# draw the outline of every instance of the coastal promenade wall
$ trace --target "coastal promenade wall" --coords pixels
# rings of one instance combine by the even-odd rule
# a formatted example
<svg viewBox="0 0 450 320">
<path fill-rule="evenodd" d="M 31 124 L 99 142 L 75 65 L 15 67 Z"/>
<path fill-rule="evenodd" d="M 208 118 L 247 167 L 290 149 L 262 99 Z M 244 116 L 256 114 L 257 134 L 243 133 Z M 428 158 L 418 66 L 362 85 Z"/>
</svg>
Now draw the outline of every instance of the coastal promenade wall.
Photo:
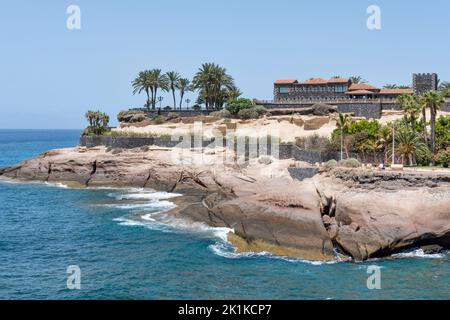
<svg viewBox="0 0 450 320">
<path fill-rule="evenodd" d="M 125 149 L 138 148 L 149 146 L 154 146 L 172 148 L 177 146 L 193 148 L 203 148 L 226 147 L 235 151 L 238 155 L 238 157 L 242 157 L 246 160 L 263 156 L 271 156 L 281 159 L 292 159 L 312 164 L 324 162 L 334 159 L 339 161 L 340 157 L 340 152 L 326 152 L 315 150 L 308 150 L 302 149 L 292 143 L 280 144 L 273 144 L 268 141 L 249 141 L 248 139 L 240 141 L 221 139 L 221 141 L 214 139 L 205 139 L 201 141 L 196 141 L 192 137 L 190 141 L 183 143 L 182 138 L 178 141 L 172 141 L 171 139 L 154 137 L 121 137 L 99 136 L 81 136 L 79 145 L 90 148 L 98 146 L 103 146 L 111 148 L 121 148 Z M 383 160 L 384 154 L 362 154 L 350 153 L 348 157 L 355 158 L 364 163 L 378 163 Z M 344 155 L 345 159 L 348 156 Z"/>
<path fill-rule="evenodd" d="M 353 113 L 357 117 L 362 117 L 368 119 L 377 119 L 381 118 L 382 110 L 398 110 L 399 106 L 395 102 L 363 101 L 360 102 L 356 101 L 347 101 L 343 100 L 338 102 L 321 101 L 320 103 L 327 103 L 333 105 L 337 107 L 338 112 L 345 113 Z M 256 101 L 258 105 L 261 105 L 270 110 L 271 109 L 296 109 L 300 110 L 312 107 L 315 104 L 311 102 L 300 102 L 280 103 L 274 102 Z"/>
</svg>

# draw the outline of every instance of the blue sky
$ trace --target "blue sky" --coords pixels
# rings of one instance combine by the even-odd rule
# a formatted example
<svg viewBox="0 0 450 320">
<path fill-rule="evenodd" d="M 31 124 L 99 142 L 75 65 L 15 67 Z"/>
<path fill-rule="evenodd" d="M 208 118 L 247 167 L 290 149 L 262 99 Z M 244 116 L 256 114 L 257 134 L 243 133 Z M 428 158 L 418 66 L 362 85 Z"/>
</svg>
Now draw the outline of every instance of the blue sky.
<svg viewBox="0 0 450 320">
<path fill-rule="evenodd" d="M 273 81 L 277 79 L 360 75 L 377 86 L 387 83 L 410 84 L 412 72 L 437 72 L 442 80 L 450 80 L 449 56 L 450 52 L 450 23 L 448 17 L 450 2 L 446 0 L 425 1 L 387 0 L 306 1 L 298 0 L 267 1 L 263 0 L 137 0 L 119 1 L 97 0 L 27 0 L 2 0 L 0 14 L 0 128 L 81 128 L 85 126 L 84 112 L 91 108 L 104 110 L 114 118 L 118 111 L 133 106 L 143 106 L 145 97 L 132 95 L 130 83 L 140 70 L 158 67 L 166 71 L 175 70 L 190 79 L 203 62 L 215 62 L 226 67 L 246 96 L 251 98 L 272 99 Z M 382 30 L 371 31 L 366 28 L 367 7 L 373 3 L 381 7 Z M 81 7 L 81 30 L 71 31 L 66 28 L 66 9 L 71 3 Z M 164 105 L 171 104 L 171 96 L 165 95 Z"/>
</svg>

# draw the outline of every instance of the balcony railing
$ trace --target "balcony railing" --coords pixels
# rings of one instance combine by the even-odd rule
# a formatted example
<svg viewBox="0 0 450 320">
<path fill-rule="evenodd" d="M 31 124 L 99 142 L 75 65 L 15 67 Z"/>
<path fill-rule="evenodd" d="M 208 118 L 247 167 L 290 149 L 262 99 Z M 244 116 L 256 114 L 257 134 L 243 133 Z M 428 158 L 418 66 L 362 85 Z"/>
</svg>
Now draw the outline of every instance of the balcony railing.
<svg viewBox="0 0 450 320">
<path fill-rule="evenodd" d="M 255 99 L 256 103 L 269 104 L 287 104 L 285 105 L 294 104 L 309 104 L 320 103 L 331 104 L 336 103 L 334 104 L 353 103 L 396 103 L 396 98 L 377 98 L 371 99 L 367 98 L 363 99 L 345 98 L 294 98 L 296 99 L 276 100 L 263 100 Z"/>
</svg>

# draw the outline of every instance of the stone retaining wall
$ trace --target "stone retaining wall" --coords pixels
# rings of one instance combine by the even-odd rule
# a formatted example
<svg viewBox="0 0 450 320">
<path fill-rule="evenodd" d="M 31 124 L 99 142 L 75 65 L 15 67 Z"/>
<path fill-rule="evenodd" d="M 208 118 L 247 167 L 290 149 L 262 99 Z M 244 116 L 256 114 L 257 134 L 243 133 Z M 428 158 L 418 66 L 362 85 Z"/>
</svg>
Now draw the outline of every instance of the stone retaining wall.
<svg viewBox="0 0 450 320">
<path fill-rule="evenodd" d="M 282 159 L 293 159 L 313 164 L 324 162 L 334 159 L 339 161 L 340 157 L 340 152 L 323 152 L 315 150 L 304 150 L 293 144 L 273 144 L 269 143 L 261 144 L 257 141 L 256 142 L 240 141 L 237 143 L 234 141 L 226 141 L 226 139 L 217 142 L 214 138 L 209 140 L 197 141 L 193 139 L 187 145 L 191 148 L 201 147 L 206 148 L 213 148 L 217 146 L 223 147 L 227 147 L 233 150 L 241 157 L 245 157 L 245 159 L 253 158 L 267 155 Z M 81 136 L 79 145 L 87 147 L 105 146 L 112 148 L 119 148 L 128 149 L 154 145 L 155 146 L 171 148 L 176 146 L 183 141 L 172 141 L 172 139 L 152 137 L 147 138 L 127 137 L 89 136 Z M 384 158 L 384 154 L 357 154 L 351 153 L 349 157 L 358 159 L 361 163 L 378 163 Z M 180 146 L 185 148 L 185 145 Z"/>
<path fill-rule="evenodd" d="M 381 104 L 377 103 L 361 103 L 359 104 L 354 103 L 350 104 L 340 104 L 337 106 L 338 112 L 343 113 L 353 113 L 355 117 L 363 117 L 367 119 L 377 119 L 381 118 L 382 108 Z"/>
</svg>

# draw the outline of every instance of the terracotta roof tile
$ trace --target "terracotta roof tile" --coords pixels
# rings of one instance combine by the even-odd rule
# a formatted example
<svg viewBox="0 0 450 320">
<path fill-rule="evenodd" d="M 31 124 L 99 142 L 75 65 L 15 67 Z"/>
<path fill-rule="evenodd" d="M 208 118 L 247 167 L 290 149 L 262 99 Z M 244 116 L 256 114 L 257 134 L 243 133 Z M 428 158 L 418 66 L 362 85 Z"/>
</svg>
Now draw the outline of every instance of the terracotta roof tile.
<svg viewBox="0 0 450 320">
<path fill-rule="evenodd" d="M 364 90 L 374 91 L 375 90 L 379 90 L 379 89 L 369 84 L 352 84 L 349 89 L 349 91 Z"/>
<path fill-rule="evenodd" d="M 296 80 L 291 79 L 289 80 L 279 80 L 275 81 L 275 84 L 291 84 L 298 83 L 298 81 Z"/>
<path fill-rule="evenodd" d="M 303 82 L 300 83 L 302 84 L 327 84 L 328 82 L 328 81 L 322 78 L 313 78 L 308 80 L 307 80 Z"/>
<path fill-rule="evenodd" d="M 351 80 L 348 78 L 330 78 L 332 79 L 328 80 L 328 83 L 347 83 Z"/>
<path fill-rule="evenodd" d="M 387 95 L 391 94 L 395 95 L 406 94 L 412 94 L 414 93 L 413 89 L 409 88 L 410 89 L 382 89 L 380 90 L 380 94 L 387 94 Z"/>
<path fill-rule="evenodd" d="M 356 90 L 352 91 L 346 92 L 346 94 L 353 95 L 358 95 L 373 94 L 377 94 L 377 92 L 375 92 L 367 90 Z"/>
</svg>

